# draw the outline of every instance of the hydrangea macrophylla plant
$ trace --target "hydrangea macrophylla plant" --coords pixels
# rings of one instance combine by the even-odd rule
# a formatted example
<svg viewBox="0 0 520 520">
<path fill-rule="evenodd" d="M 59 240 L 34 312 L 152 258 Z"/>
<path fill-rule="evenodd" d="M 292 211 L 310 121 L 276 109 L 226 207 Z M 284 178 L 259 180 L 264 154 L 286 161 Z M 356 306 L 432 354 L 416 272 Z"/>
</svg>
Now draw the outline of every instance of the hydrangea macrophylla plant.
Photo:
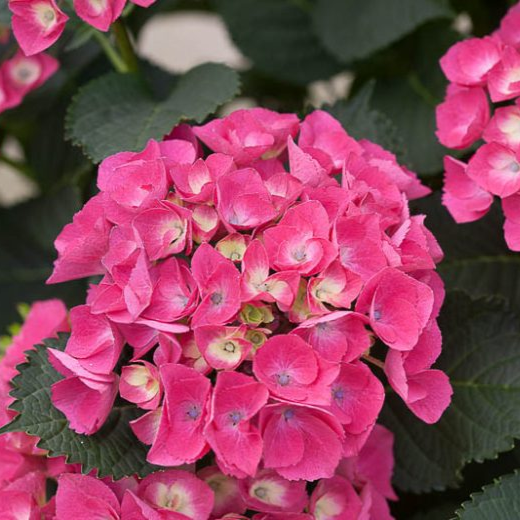
<svg viewBox="0 0 520 520">
<path fill-rule="evenodd" d="M 122 152 L 106 158 L 98 168 L 98 192 L 56 238 L 57 259 L 49 283 L 98 276 L 90 286 L 85 303 L 70 310 L 71 334 L 64 351 L 48 348 L 49 361 L 62 378 L 51 387 L 52 402 L 67 418 L 72 431 L 90 436 L 102 427 L 117 399 L 143 411 L 130 425 L 137 439 L 149 447 L 147 461 L 167 469 L 117 486 L 89 475 L 60 476 L 55 502 L 57 518 L 65 518 L 78 503 L 95 503 L 99 514 L 114 518 L 239 518 L 247 510 L 256 512 L 255 518 L 391 518 L 386 500 L 396 498 L 390 486 L 392 464 L 392 433 L 375 424 L 384 401 L 383 376 L 415 415 L 429 424 L 437 421 L 451 400 L 451 388 L 446 374 L 431 368 L 442 348 L 436 321 L 445 292 L 435 269 L 443 254 L 421 215 L 410 215 L 408 201 L 430 192 L 392 154 L 370 142 L 353 140 L 332 116 L 317 110 L 301 121 L 295 116 L 259 108 L 238 111 L 199 127 L 179 126 L 161 142 L 151 140 L 142 152 Z M 190 471 L 168 469 L 197 463 L 197 477 Z M 305 483 L 318 482 L 310 496 Z"/>
<path fill-rule="evenodd" d="M 481 38 L 471 38 L 457 43 L 441 58 L 440 63 L 445 75 L 450 82 L 444 102 L 437 107 L 437 136 L 442 144 L 452 149 L 464 149 L 483 139 L 483 142 L 467 163 L 445 156 L 445 177 L 443 202 L 457 223 L 476 221 L 485 215 L 490 208 L 495 195 L 500 198 L 505 218 L 504 230 L 506 242 L 511 250 L 520 251 L 520 207 L 519 203 L 520 183 L 520 85 L 516 77 L 520 69 L 520 44 L 517 35 L 520 31 L 520 3 L 511 8 L 501 22 L 500 27 L 492 35 Z"/>
</svg>

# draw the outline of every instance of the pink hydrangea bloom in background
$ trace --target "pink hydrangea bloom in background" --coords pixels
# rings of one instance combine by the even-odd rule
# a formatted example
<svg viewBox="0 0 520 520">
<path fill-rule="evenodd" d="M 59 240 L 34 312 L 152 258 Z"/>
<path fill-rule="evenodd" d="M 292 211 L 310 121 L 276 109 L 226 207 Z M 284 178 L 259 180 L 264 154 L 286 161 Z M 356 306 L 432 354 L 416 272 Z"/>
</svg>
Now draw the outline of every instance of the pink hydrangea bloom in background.
<svg viewBox="0 0 520 520">
<path fill-rule="evenodd" d="M 260 520 L 346 518 L 391 519 L 387 501 L 396 498 L 389 484 L 392 470 L 391 434 L 376 424 L 385 398 L 380 368 L 384 366 L 390 384 L 415 415 L 429 423 L 436 421 L 450 402 L 451 388 L 446 375 L 432 367 L 441 347 L 436 322 L 445 292 L 435 269 L 443 254 L 421 215 L 410 215 L 408 201 L 430 192 L 390 153 L 367 141 L 356 142 L 328 113 L 316 111 L 300 122 L 295 115 L 257 109 L 240 111 L 195 128 L 181 124 L 162 142 L 151 140 L 142 152 L 122 152 L 107 158 L 99 165 L 98 192 L 56 239 L 58 255 L 49 284 L 98 274 L 101 281 L 91 284 L 85 303 L 70 310 L 72 331 L 64 352 L 51 349 L 48 358 L 63 378 L 52 386 L 52 400 L 75 431 L 89 435 L 101 429 L 117 398 L 143 411 L 130 425 L 136 437 L 148 447 L 147 461 L 166 468 L 188 464 L 189 471 L 161 470 L 127 487 L 76 475 L 61 477 L 56 502 L 57 518 L 68 513 L 73 487 L 84 481 L 82 496 L 109 518 L 134 519 L 241 518 L 247 508 Z M 478 181 L 462 182 L 457 169 L 452 193 L 465 212 L 485 211 Z M 205 457 L 212 461 L 195 476 L 193 465 Z M 305 489 L 308 481 L 318 481 L 310 497 Z M 509 220 L 516 225 L 519 216 L 508 207 Z M 211 150 L 206 155 L 198 138 Z"/>
<path fill-rule="evenodd" d="M 520 12 L 519 4 L 512 6 L 501 22 L 499 29 L 489 36 L 482 38 L 469 38 L 452 46 L 440 61 L 441 68 L 450 82 L 445 101 L 437 107 L 437 136 L 442 144 L 452 149 L 464 149 L 481 139 L 485 141 L 469 159 L 467 165 L 448 156 L 444 160 L 445 176 L 443 203 L 457 223 L 471 222 L 479 219 L 487 213 L 495 196 L 501 198 L 505 215 L 504 232 L 507 244 L 512 251 L 520 251 L 520 235 L 515 206 L 520 189 L 520 112 L 518 106 L 520 95 L 520 40 L 518 36 L 520 29 Z"/>
</svg>

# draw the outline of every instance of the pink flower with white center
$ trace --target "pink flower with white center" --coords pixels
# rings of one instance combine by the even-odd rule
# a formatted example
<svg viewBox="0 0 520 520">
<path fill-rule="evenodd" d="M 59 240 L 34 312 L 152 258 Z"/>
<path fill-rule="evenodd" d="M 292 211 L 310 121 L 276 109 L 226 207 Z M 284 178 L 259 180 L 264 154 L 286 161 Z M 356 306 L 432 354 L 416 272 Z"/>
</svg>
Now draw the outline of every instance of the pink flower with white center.
<svg viewBox="0 0 520 520">
<path fill-rule="evenodd" d="M 269 193 L 258 172 L 251 168 L 232 171 L 221 175 L 217 181 L 217 196 L 218 200 L 217 209 L 222 220 L 228 231 L 251 229 L 274 220 L 278 213 L 274 206 Z"/>
<path fill-rule="evenodd" d="M 506 197 L 512 195 L 520 190 L 520 150 L 516 152 L 510 148 L 494 142 L 480 147 L 470 160 L 466 170 L 469 177 L 479 185 L 483 189 L 495 195 L 502 197 Z"/>
<path fill-rule="evenodd" d="M 198 205 L 190 209 L 192 210 L 192 237 L 194 242 L 198 244 L 210 241 L 217 232 L 220 226 L 220 220 L 217 211 L 212 206 Z"/>
<path fill-rule="evenodd" d="M 296 135 L 299 122 L 297 116 L 290 114 L 281 114 L 260 108 L 249 110 L 238 110 L 223 119 L 216 119 L 202 126 L 194 128 L 194 134 L 212 150 L 232 156 L 237 165 L 249 164 L 256 159 L 261 157 L 265 158 L 277 156 L 286 146 L 287 137 Z"/>
<path fill-rule="evenodd" d="M 298 143 L 302 150 L 313 155 L 318 151 L 327 154 L 333 164 L 334 169 L 338 171 L 342 169 L 345 158 L 348 158 L 350 154 L 359 155 L 363 153 L 362 147 L 351 137 L 347 133 L 338 121 L 329 114 L 321 110 L 315 110 L 305 118 L 301 125 Z"/>
<path fill-rule="evenodd" d="M 136 492 L 127 491 L 123 500 L 122 509 L 122 518 L 141 518 L 146 519 L 155 517 L 136 515 L 150 510 L 140 504 L 143 504 L 157 513 L 157 519 L 163 519 L 181 520 L 185 519 L 200 520 L 208 520 L 213 507 L 214 495 L 208 484 L 186 471 L 174 470 L 155 472 L 143 479 L 139 484 Z"/>
<path fill-rule="evenodd" d="M 360 292 L 362 287 L 362 282 L 360 277 L 352 272 L 344 268 L 338 260 L 331 264 L 318 276 L 309 280 L 308 290 L 309 304 L 312 312 L 316 314 L 321 314 L 329 312 L 327 304 L 338 308 L 349 308 Z"/>
<path fill-rule="evenodd" d="M 17 41 L 26 56 L 30 56 L 45 50 L 53 44 L 60 36 L 69 17 L 59 9 L 54 0 L 9 0 L 9 8 L 13 14 L 11 22 L 13 31 Z"/>
<path fill-rule="evenodd" d="M 221 472 L 217 466 L 208 466 L 197 472 L 197 477 L 205 481 L 214 492 L 214 504 L 211 516 L 217 518 L 223 515 L 226 519 L 228 514 L 233 513 L 238 517 L 245 512 L 247 508 L 239 489 L 239 481 Z"/>
<path fill-rule="evenodd" d="M 251 420 L 266 405 L 269 395 L 267 388 L 253 378 L 237 372 L 224 372 L 218 374 L 212 398 L 210 420 L 205 430 L 205 436 L 216 456 L 217 464 L 224 473 L 240 478 L 255 475 L 262 456 L 262 438 L 259 431 Z"/>
<path fill-rule="evenodd" d="M 299 336 L 312 346 L 315 351 L 328 361 L 337 362 L 350 362 L 357 359 L 370 348 L 372 343 L 370 335 L 366 328 L 369 320 L 364 315 L 348 311 L 335 311 L 320 317 L 311 318 L 299 324 L 299 326 L 291 332 Z"/>
<path fill-rule="evenodd" d="M 74 8 L 78 16 L 87 23 L 101 31 L 108 31 L 111 25 L 121 14 L 126 3 L 126 0 L 74 0 Z"/>
<path fill-rule="evenodd" d="M 65 378 L 51 385 L 52 404 L 68 418 L 70 428 L 81 434 L 93 434 L 101 428 L 111 411 L 117 394 L 118 378 L 117 374 L 98 374 L 90 372 L 82 367 L 80 363 L 70 355 L 55 349 L 48 349 L 50 363 Z"/>
<path fill-rule="evenodd" d="M 92 314 L 90 307 L 84 304 L 71 309 L 70 316 L 72 332 L 64 352 L 78 360 L 82 367 L 91 372 L 101 374 L 110 374 L 118 361 L 123 347 L 122 337 L 116 326 L 103 315 Z"/>
<path fill-rule="evenodd" d="M 492 102 L 498 102 L 514 98 L 520 95 L 520 55 L 517 50 L 506 45 L 502 50 L 501 59 L 489 73 L 488 78 L 488 89 Z"/>
<path fill-rule="evenodd" d="M 289 481 L 282 478 L 274 471 L 265 469 L 260 471 L 253 477 L 239 480 L 240 491 L 248 509 L 265 512 L 301 512 L 306 506 L 308 502 L 308 498 L 306 490 L 306 483 L 303 481 Z"/>
<path fill-rule="evenodd" d="M 119 383 L 119 392 L 122 398 L 132 403 L 143 409 L 150 410 L 155 410 L 159 405 L 162 395 L 161 383 L 159 377 L 159 370 L 153 365 L 145 361 L 140 361 L 139 364 L 135 364 L 123 366 Z"/>
<path fill-rule="evenodd" d="M 491 37 L 485 37 L 483 38 L 471 38 L 458 42 L 452 46 L 440 60 L 440 65 L 444 73 L 448 80 L 459 85 L 470 86 L 485 86 L 487 77 L 490 70 L 501 60 L 501 49 L 498 41 Z"/>
<path fill-rule="evenodd" d="M 310 510 L 316 520 L 359 520 L 360 516 L 362 504 L 351 483 L 346 479 L 340 476 L 334 476 L 332 478 L 321 480 L 311 495 Z"/>
<path fill-rule="evenodd" d="M 276 335 L 268 340 L 256 353 L 253 360 L 253 370 L 255 375 L 270 391 L 275 396 L 290 401 L 303 402 L 318 405 L 328 405 L 331 401 L 330 389 L 332 383 L 339 374 L 340 365 L 322 359 L 306 342 L 296 335 Z"/>
<path fill-rule="evenodd" d="M 193 255 L 191 267 L 193 275 L 198 285 L 202 300 L 192 316 L 191 323 L 194 328 L 204 325 L 215 325 L 225 323 L 231 320 L 240 308 L 240 274 L 232 262 L 224 257 L 207 244 L 202 244 Z"/>
<path fill-rule="evenodd" d="M 6 99 L 2 105 L 4 109 L 10 108 L 19 105 L 27 94 L 40 86 L 48 80 L 59 68 L 59 62 L 53 57 L 44 53 L 40 53 L 32 56 L 25 56 L 22 51 L 18 51 L 14 57 L 3 62 L 0 68 L 0 72 Z"/>
<path fill-rule="evenodd" d="M 520 194 L 516 194 L 511 196 L 507 197 L 502 200 L 502 207 L 506 218 L 504 224 L 504 228 L 505 238 L 509 248 L 514 251 L 520 251 Z"/>
<path fill-rule="evenodd" d="M 388 260 L 383 247 L 383 236 L 380 225 L 380 218 L 376 215 L 368 214 L 341 218 L 336 221 L 334 235 L 339 251 L 339 258 L 342 265 L 347 269 L 361 277 L 364 282 L 372 276 L 388 266 Z"/>
<path fill-rule="evenodd" d="M 329 239 L 330 233 L 330 224 L 327 213 L 321 204 L 316 201 L 309 201 L 298 205 L 288 210 L 278 224 L 265 230 L 263 234 L 264 243 L 267 251 L 271 267 L 279 271 L 295 271 L 303 275 L 313 275 L 323 270 L 337 257 L 337 249 Z"/>
<path fill-rule="evenodd" d="M 120 520 L 120 503 L 116 496 L 109 486 L 104 483 L 100 480 L 91 476 L 78 474 L 63 474 L 58 479 L 58 487 L 56 497 L 56 520 L 67 520 L 71 518 L 82 520 L 92 519 L 97 517 L 109 520 Z"/>
<path fill-rule="evenodd" d="M 443 103 L 439 104 L 436 109 L 437 127 L 436 135 L 443 146 L 455 149 L 462 149 L 468 147 L 480 138 L 490 118 L 489 104 L 484 89 L 480 87 L 472 87 L 464 88 L 458 87 L 454 89 L 448 89 L 448 93 Z"/>
<path fill-rule="evenodd" d="M 187 202 L 194 203 L 215 203 L 215 195 L 216 181 L 219 177 L 236 169 L 233 158 L 224 154 L 216 153 L 208 156 L 205 160 L 199 159 L 192 164 L 182 164 L 176 165 L 169 170 L 170 175 L 180 197 Z"/>
<path fill-rule="evenodd" d="M 356 311 L 369 314 L 371 327 L 381 340 L 393 349 L 404 351 L 411 350 L 417 342 L 432 313 L 434 297 L 433 292 L 426 284 L 422 283 L 394 268 L 386 268 L 369 280 L 357 301 Z"/>
<path fill-rule="evenodd" d="M 289 480 L 304 480 L 311 481 L 321 478 L 328 478 L 332 477 L 342 455 L 342 442 L 344 435 L 341 425 L 334 415 L 319 408 L 286 403 L 278 403 L 264 406 L 260 414 L 260 427 L 264 443 L 264 451 L 263 458 L 265 468 L 272 468 L 280 475 Z"/>
<path fill-rule="evenodd" d="M 483 133 L 483 138 L 487 143 L 496 142 L 514 149 L 520 148 L 520 108 L 518 99 L 514 105 L 497 108 Z"/>
<path fill-rule="evenodd" d="M 220 254 L 236 263 L 243 261 L 244 255 L 249 243 L 249 237 L 238 233 L 231 233 L 217 242 L 215 248 Z"/>
<path fill-rule="evenodd" d="M 151 416 L 145 426 L 153 430 L 145 437 L 152 437 L 153 441 L 147 458 L 149 462 L 163 466 L 175 466 L 196 461 L 209 450 L 203 434 L 203 430 L 208 420 L 208 410 L 211 388 L 209 380 L 193 369 L 179 364 L 165 364 L 160 369 L 160 377 L 164 390 L 164 399 L 161 417 Z"/>
<path fill-rule="evenodd" d="M 268 302 L 277 302 L 282 309 L 288 309 L 293 303 L 297 294 L 300 277 L 298 273 L 293 271 L 286 271 L 279 272 L 269 275 L 269 261 L 266 249 L 262 243 L 258 240 L 253 240 L 247 248 L 243 258 L 242 265 L 241 298 L 245 301 L 251 301 L 260 300 Z"/>
<path fill-rule="evenodd" d="M 445 174 L 442 200 L 443 204 L 448 210 L 457 223 L 471 222 L 479 219 L 486 214 L 489 210 L 493 201 L 493 196 L 487 191 L 483 189 L 466 174 L 467 165 L 449 156 L 445 156 L 444 161 Z"/>
<path fill-rule="evenodd" d="M 105 217 L 103 196 L 99 194 L 92 198 L 73 218 L 73 222 L 66 225 L 55 240 L 54 245 L 58 253 L 58 258 L 54 263 L 54 270 L 46 283 L 57 283 L 104 273 L 104 268 L 101 261 L 103 256 L 107 253 L 109 242 L 109 234 L 112 226 Z"/>
<path fill-rule="evenodd" d="M 173 254 L 182 253 L 185 249 L 188 254 L 191 248 L 191 212 L 188 210 L 168 201 L 160 201 L 156 206 L 146 210 L 135 217 L 132 224 L 150 260 L 152 261 L 164 258 Z"/>
<path fill-rule="evenodd" d="M 446 408 L 450 404 L 453 391 L 446 374 L 441 371 L 430 368 L 440 353 L 442 340 L 440 331 L 434 319 L 425 328 L 413 350 L 407 352 L 389 351 L 385 361 L 385 372 L 392 387 L 414 414 L 430 425 L 437 422 Z"/>
<path fill-rule="evenodd" d="M 247 328 L 244 326 L 237 327 L 208 325 L 199 327 L 194 330 L 195 341 L 199 349 L 209 366 L 215 369 L 219 369 L 232 370 L 239 366 L 248 354 L 252 346 L 250 342 L 245 339 Z"/>
</svg>

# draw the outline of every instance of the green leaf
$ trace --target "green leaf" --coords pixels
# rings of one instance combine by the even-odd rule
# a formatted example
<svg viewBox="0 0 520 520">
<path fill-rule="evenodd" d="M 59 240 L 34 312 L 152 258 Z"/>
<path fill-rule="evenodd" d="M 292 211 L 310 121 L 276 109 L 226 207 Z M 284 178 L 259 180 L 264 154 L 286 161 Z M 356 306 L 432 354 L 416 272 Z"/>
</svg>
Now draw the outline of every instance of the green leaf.
<svg viewBox="0 0 520 520">
<path fill-rule="evenodd" d="M 328 50 L 345 63 L 364 58 L 398 40 L 429 20 L 451 16 L 451 12 L 439 3 L 432 0 L 394 0 L 390 2 L 386 0 L 364 0 L 362 4 L 357 0 L 318 0 L 314 9 L 314 22 L 317 34 Z"/>
<path fill-rule="evenodd" d="M 223 17 L 233 39 L 242 52 L 253 61 L 255 67 L 276 79 L 296 84 L 305 84 L 312 81 L 329 77 L 341 70 L 341 66 L 323 47 L 313 31 L 309 13 L 298 5 L 298 2 L 289 0 L 214 0 L 218 10 Z"/>
<path fill-rule="evenodd" d="M 514 474 L 501 477 L 492 484 L 483 488 L 482 492 L 471 495 L 471 500 L 462 504 L 462 509 L 456 510 L 457 518 L 464 520 L 515 520 L 520 518 L 520 472 L 515 472 Z"/>
<path fill-rule="evenodd" d="M 368 82 L 351 100 L 338 102 L 332 106 L 327 106 L 323 108 L 337 119 L 351 136 L 357 139 L 368 139 L 395 153 L 403 163 L 406 159 L 406 155 L 403 142 L 397 130 L 390 120 L 383 114 L 370 106 L 370 100 L 372 96 L 374 88 L 374 82 Z"/>
<path fill-rule="evenodd" d="M 68 334 L 60 334 L 59 339 L 48 339 L 27 354 L 28 361 L 18 367 L 20 373 L 13 381 L 14 390 L 10 393 L 16 400 L 10 408 L 19 412 L 18 416 L 9 424 L 0 430 L 0 434 L 9 432 L 22 431 L 40 438 L 37 446 L 48 451 L 51 457 L 66 456 L 68 463 L 80 463 L 84 474 L 97 468 L 99 477 L 110 476 L 115 479 L 136 474 L 143 477 L 159 468 L 146 462 L 147 448 L 134 435 L 128 423 L 143 413 L 134 406 L 115 406 L 101 430 L 90 436 L 80 435 L 68 428 L 68 422 L 64 415 L 53 406 L 51 400 L 51 385 L 63 378 L 50 364 L 47 357 L 46 348 L 64 349 L 68 338 Z"/>
<path fill-rule="evenodd" d="M 447 150 L 439 144 L 435 136 L 436 125 L 434 109 L 437 101 L 422 84 L 416 75 L 401 78 L 383 79 L 377 81 L 372 98 L 372 106 L 387 116 L 395 126 L 406 144 L 409 160 L 409 167 L 421 175 L 426 176 L 440 172 L 443 166 L 442 161 Z"/>
<path fill-rule="evenodd" d="M 136 151 L 142 149 L 150 138 L 160 139 L 182 120 L 190 119 L 200 122 L 220 106 L 234 97 L 239 91 L 239 79 L 237 73 L 224 65 L 207 63 L 194 68 L 180 78 L 169 96 L 164 101 L 157 101 L 148 92 L 144 83 L 136 76 L 111 73 L 91 82 L 80 90 L 68 110 L 66 125 L 68 135 L 75 144 L 82 146 L 85 153 L 95 162 L 99 162 L 107 156 L 122 151 Z"/>
<path fill-rule="evenodd" d="M 46 286 L 45 281 L 52 272 L 52 263 L 56 256 L 53 244 L 54 240 L 65 224 L 71 221 L 74 213 L 80 209 L 79 195 L 76 189 L 68 187 L 43 197 L 37 198 L 13 207 L 0 210 L 0 336 L 7 325 L 18 320 L 16 305 L 22 302 L 29 303 L 37 299 L 56 297 L 63 298 L 70 304 L 78 304 L 80 298 L 84 298 L 86 286 L 84 282 L 72 282 L 58 285 Z"/>
<path fill-rule="evenodd" d="M 495 458 L 497 454 L 513 448 L 513 439 L 520 437 L 520 322 L 515 314 L 506 311 L 503 303 L 499 300 L 482 299 L 474 300 L 464 293 L 448 293 L 439 322 L 444 338 L 443 351 L 436 366 L 449 375 L 454 391 L 452 402 L 439 422 L 433 425 L 426 425 L 413 416 L 398 397 L 393 393 L 389 395 L 382 416 L 383 422 L 395 433 L 395 484 L 403 490 L 416 493 L 444 489 L 458 484 L 462 467 L 468 462 Z"/>
</svg>

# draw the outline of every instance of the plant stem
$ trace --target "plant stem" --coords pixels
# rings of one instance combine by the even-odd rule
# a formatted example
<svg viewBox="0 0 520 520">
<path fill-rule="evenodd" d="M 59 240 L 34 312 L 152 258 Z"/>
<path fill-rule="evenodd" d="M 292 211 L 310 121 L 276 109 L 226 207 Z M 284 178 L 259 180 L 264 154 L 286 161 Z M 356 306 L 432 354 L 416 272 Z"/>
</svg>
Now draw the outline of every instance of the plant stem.
<svg viewBox="0 0 520 520">
<path fill-rule="evenodd" d="M 384 370 L 384 363 L 380 360 L 373 357 L 367 354 L 365 354 L 364 356 L 363 354 L 363 359 Z"/>
<path fill-rule="evenodd" d="M 121 56 L 127 68 L 127 72 L 139 72 L 139 64 L 138 59 L 131 41 L 126 27 L 123 21 L 120 19 L 112 24 L 112 30 Z"/>
<path fill-rule="evenodd" d="M 114 48 L 107 37 L 101 32 L 96 30 L 94 33 L 94 36 L 98 42 L 116 71 L 120 73 L 126 73 L 130 71 L 125 62 Z"/>
</svg>

